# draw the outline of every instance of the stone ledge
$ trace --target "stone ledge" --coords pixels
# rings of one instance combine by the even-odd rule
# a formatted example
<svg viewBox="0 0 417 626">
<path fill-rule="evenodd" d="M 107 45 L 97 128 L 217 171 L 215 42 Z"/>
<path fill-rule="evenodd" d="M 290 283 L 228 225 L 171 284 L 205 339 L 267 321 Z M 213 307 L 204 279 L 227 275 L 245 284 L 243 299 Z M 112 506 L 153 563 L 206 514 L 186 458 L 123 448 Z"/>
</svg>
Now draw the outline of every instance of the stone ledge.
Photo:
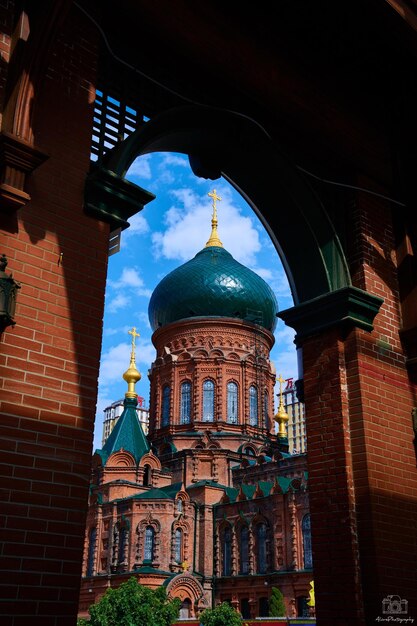
<svg viewBox="0 0 417 626">
<path fill-rule="evenodd" d="M 85 196 L 84 209 L 85 213 L 110 224 L 111 230 L 119 228 L 123 230 L 129 227 L 128 218 L 141 211 L 146 204 L 155 199 L 155 195 L 109 170 L 103 168 L 95 167 L 87 178 L 85 186 Z"/>
<path fill-rule="evenodd" d="M 321 333 L 332 327 L 338 326 L 345 327 L 357 327 L 369 331 L 373 331 L 373 321 L 383 302 L 383 299 L 355 287 L 349 286 L 323 295 L 278 313 L 277 316 L 296 331 L 295 343 L 298 345 L 309 336 Z"/>
</svg>

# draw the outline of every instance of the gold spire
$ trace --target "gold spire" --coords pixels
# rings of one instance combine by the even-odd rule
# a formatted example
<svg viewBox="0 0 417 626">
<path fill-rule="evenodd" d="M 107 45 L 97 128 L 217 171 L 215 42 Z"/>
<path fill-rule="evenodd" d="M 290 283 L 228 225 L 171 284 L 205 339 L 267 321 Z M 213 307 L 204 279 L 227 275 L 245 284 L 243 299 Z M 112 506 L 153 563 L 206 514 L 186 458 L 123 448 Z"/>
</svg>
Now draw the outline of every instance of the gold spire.
<svg viewBox="0 0 417 626">
<path fill-rule="evenodd" d="M 288 415 L 285 410 L 283 399 L 282 389 L 282 385 L 285 381 L 280 374 L 276 380 L 280 383 L 280 398 L 278 410 L 273 419 L 278 423 L 279 427 L 277 435 L 279 439 L 287 438 L 286 424 L 289 419 Z"/>
<path fill-rule="evenodd" d="M 223 247 L 223 245 L 218 235 L 217 230 L 217 223 L 218 225 L 217 216 L 217 210 L 216 201 L 220 201 L 223 199 L 216 194 L 216 190 L 214 188 L 212 192 L 207 193 L 213 200 L 213 213 L 211 222 L 212 226 L 212 229 L 210 237 L 205 246 L 206 247 L 210 247 L 214 246 Z"/>
<path fill-rule="evenodd" d="M 128 334 L 132 335 L 132 341 L 130 362 L 129 367 L 123 375 L 124 380 L 128 383 L 128 390 L 125 394 L 125 398 L 136 398 L 137 396 L 135 389 L 135 384 L 141 379 L 141 375 L 136 367 L 135 358 L 135 338 L 141 336 L 136 331 L 135 326 L 132 329 L 128 331 Z"/>
</svg>

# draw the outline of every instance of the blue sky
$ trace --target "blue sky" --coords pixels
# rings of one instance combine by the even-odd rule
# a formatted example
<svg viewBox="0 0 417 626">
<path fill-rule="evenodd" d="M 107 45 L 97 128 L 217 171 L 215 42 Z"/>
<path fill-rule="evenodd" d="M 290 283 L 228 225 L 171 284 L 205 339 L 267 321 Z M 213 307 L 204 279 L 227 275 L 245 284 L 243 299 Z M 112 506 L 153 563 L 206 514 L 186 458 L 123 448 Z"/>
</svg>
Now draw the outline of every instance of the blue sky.
<svg viewBox="0 0 417 626">
<path fill-rule="evenodd" d="M 131 226 L 122 232 L 121 251 L 109 258 L 103 326 L 103 339 L 94 443 L 94 449 L 101 447 L 103 411 L 110 403 L 123 397 L 127 387 L 121 376 L 129 364 L 131 340 L 128 330 L 135 326 L 141 337 L 137 341 L 136 364 L 143 377 L 135 387 L 149 407 L 149 384 L 147 373 L 155 355 L 147 313 L 150 296 L 158 283 L 166 274 L 191 258 L 204 247 L 211 231 L 212 199 L 207 195 L 214 187 L 223 200 L 217 203 L 219 236 L 225 248 L 240 262 L 259 274 L 275 291 L 280 311 L 291 307 L 293 302 L 287 279 L 277 252 L 264 228 L 250 207 L 228 182 L 222 179 L 212 181 L 195 177 L 184 155 L 168 153 L 141 156 L 132 165 L 126 178 L 152 192 L 157 198 L 129 220 Z M 276 341 L 270 357 L 284 378 L 297 377 L 296 352 L 293 342 L 294 331 L 278 320 L 275 336 Z"/>
</svg>

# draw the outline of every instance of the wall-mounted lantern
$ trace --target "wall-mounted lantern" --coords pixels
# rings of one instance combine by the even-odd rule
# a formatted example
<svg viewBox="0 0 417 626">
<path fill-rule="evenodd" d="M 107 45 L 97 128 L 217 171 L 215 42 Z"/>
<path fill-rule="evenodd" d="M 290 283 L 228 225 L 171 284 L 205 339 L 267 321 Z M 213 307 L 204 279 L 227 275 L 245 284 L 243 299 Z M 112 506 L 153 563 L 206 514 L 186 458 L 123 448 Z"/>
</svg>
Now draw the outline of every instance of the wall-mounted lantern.
<svg viewBox="0 0 417 626">
<path fill-rule="evenodd" d="M 5 272 L 8 262 L 5 254 L 2 254 L 0 260 L 0 333 L 2 333 L 7 326 L 14 326 L 16 322 L 15 322 L 14 317 L 16 305 L 17 291 L 21 286 L 18 282 L 13 279 L 12 274 L 8 274 Z"/>
</svg>

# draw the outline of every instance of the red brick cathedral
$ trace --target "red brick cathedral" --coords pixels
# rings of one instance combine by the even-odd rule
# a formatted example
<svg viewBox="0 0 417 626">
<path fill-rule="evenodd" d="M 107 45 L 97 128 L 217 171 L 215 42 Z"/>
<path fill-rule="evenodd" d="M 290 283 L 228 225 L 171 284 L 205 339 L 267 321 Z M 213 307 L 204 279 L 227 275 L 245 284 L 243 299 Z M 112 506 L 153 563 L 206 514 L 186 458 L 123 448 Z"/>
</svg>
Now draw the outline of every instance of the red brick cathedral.
<svg viewBox="0 0 417 626">
<path fill-rule="evenodd" d="M 390 617 L 417 621 L 417 185 L 417 5 L 408 0 L 351 0 L 342 12 L 339 3 L 324 0 L 275 3 L 120 0 L 116 3 L 91 0 L 5 0 L 0 5 L 0 346 L 1 626 L 74 626 L 78 609 L 89 486 L 108 256 L 118 234 L 154 198 L 155 184 L 145 178 L 138 186 L 125 179 L 132 162 L 154 152 L 185 154 L 196 177 L 215 181 L 223 177 L 242 195 L 264 224 L 284 266 L 295 305 L 277 314 L 295 333 L 305 405 L 309 503 L 317 620 L 320 626 L 372 626 Z M 302 495 L 279 482 L 290 474 L 287 458 L 273 462 L 276 440 L 268 434 L 266 403 L 272 417 L 272 377 L 266 356 L 272 339 L 268 305 L 243 298 L 229 304 L 215 332 L 199 298 L 177 301 L 194 279 L 174 293 L 162 282 L 151 305 L 157 355 L 152 372 L 151 450 L 125 451 L 124 465 L 116 465 L 110 443 L 94 458 L 104 526 L 109 518 L 109 497 L 119 533 L 90 542 L 97 581 L 107 581 L 108 568 L 121 568 L 125 557 L 108 549 L 122 545 L 130 522 L 126 568 L 158 570 L 160 578 L 179 575 L 193 583 L 183 602 L 209 602 L 209 585 L 234 601 L 261 601 L 255 583 L 269 576 L 272 584 L 302 576 L 297 569 L 280 574 L 278 559 L 302 567 L 302 546 L 294 522 L 267 509 L 270 503 Z M 244 573 L 230 577 L 217 574 L 240 571 L 242 561 L 258 571 L 257 528 L 266 535 L 267 572 L 251 576 L 253 595 L 237 590 Z M 137 467 L 124 482 L 128 501 L 105 494 L 110 474 L 128 472 Z M 190 265 L 216 260 L 232 263 L 220 246 L 209 246 Z M 177 525 L 164 535 L 163 513 L 174 504 L 183 493 L 185 511 L 170 514 Z M 173 498 L 146 500 L 146 482 L 158 491 L 182 482 Z M 273 494 L 273 471 L 263 498 L 265 472 L 269 465 L 279 470 L 278 482 L 285 494 Z M 162 563 L 163 542 L 188 567 L 175 573 L 176 556 Z M 166 286 L 170 295 L 167 318 L 158 298 Z M 204 302 L 230 291 L 220 281 Z M 242 558 L 242 527 L 248 531 L 248 558 Z M 225 514 L 218 529 L 210 507 Z M 133 517 L 143 510 L 145 529 Z M 246 476 L 241 492 L 238 473 Z M 285 592 L 287 599 L 305 591 Z M 234 469 L 246 462 L 252 470 Z M 210 540 L 208 525 L 216 524 Z"/>
<path fill-rule="evenodd" d="M 246 617 L 267 616 L 271 588 L 276 585 L 285 596 L 287 615 L 305 615 L 312 572 L 310 524 L 305 455 L 289 456 L 280 376 L 280 407 L 274 418 L 274 388 L 276 373 L 269 356 L 274 341 L 277 307 L 275 295 L 262 278 L 236 261 L 224 248 L 217 232 L 216 200 L 221 199 L 213 192 L 212 232 L 206 245 L 195 257 L 166 276 L 155 289 L 148 306 L 156 357 L 150 371 L 151 389 L 149 435 L 147 439 L 136 417 L 136 382 L 141 378 L 135 366 L 135 329 L 132 333 L 131 364 L 123 376 L 128 384 L 123 413 L 103 448 L 95 452 L 84 555 L 80 616 L 111 586 L 116 586 L 134 574 L 140 583 L 153 587 L 165 585 L 169 596 L 182 599 L 181 616 L 197 616 L 202 609 L 227 600 Z M 275 435 L 275 421 L 280 427 Z"/>
</svg>

